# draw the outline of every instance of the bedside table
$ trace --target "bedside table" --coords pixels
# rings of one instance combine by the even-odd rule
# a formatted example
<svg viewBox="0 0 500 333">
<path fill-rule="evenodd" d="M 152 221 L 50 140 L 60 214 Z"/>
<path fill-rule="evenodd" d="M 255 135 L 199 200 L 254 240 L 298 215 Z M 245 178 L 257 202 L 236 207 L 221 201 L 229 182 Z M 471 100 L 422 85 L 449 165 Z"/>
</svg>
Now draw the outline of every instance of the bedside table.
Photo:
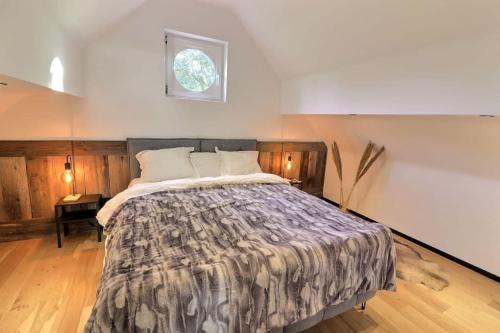
<svg viewBox="0 0 500 333">
<path fill-rule="evenodd" d="M 301 180 L 293 179 L 286 179 L 288 180 L 290 185 L 295 187 L 301 190 L 303 189 L 303 182 Z"/>
<path fill-rule="evenodd" d="M 96 227 L 98 235 L 98 241 L 101 242 L 102 228 L 98 223 L 96 217 L 97 213 L 101 207 L 101 201 L 102 197 L 99 193 L 95 195 L 83 195 L 79 200 L 71 202 L 64 202 L 62 197 L 55 205 L 55 217 L 57 236 L 58 248 L 61 248 L 61 224 L 63 228 L 65 237 L 69 234 L 69 223 L 87 222 Z"/>
</svg>

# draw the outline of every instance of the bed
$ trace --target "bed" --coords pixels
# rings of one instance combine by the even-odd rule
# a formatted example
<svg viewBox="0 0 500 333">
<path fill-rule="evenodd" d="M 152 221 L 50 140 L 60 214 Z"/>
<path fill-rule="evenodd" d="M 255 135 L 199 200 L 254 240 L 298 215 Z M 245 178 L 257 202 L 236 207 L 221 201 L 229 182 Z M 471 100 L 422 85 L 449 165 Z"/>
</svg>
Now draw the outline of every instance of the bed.
<svg viewBox="0 0 500 333">
<path fill-rule="evenodd" d="M 292 187 L 279 176 L 257 173 L 243 176 L 227 176 L 192 179 L 182 179 L 134 185 L 108 202 L 98 215 L 107 237 L 105 262 L 96 302 L 85 328 L 87 332 L 298 332 L 343 312 L 371 298 L 377 290 L 395 290 L 395 250 L 390 230 L 382 224 L 371 223 L 341 212 L 335 206 Z M 255 150 L 256 140 L 140 139 L 129 139 L 128 143 L 131 177 L 138 176 L 140 169 L 133 156 L 141 150 L 177 147 L 195 147 L 195 151 L 213 151 L 216 146 L 225 150 Z"/>
</svg>

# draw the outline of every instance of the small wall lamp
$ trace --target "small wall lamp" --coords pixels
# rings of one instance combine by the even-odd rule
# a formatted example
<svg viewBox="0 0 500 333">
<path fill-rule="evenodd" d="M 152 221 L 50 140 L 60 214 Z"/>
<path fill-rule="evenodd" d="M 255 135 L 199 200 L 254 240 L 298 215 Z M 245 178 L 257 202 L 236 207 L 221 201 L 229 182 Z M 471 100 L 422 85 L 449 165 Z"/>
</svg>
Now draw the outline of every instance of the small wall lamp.
<svg viewBox="0 0 500 333">
<path fill-rule="evenodd" d="M 290 153 L 288 153 L 288 156 L 286 164 L 286 168 L 287 170 L 291 170 L 292 168 L 292 157 Z"/>
<path fill-rule="evenodd" d="M 67 155 L 66 157 L 66 161 L 64 165 L 65 169 L 63 174 L 61 178 L 64 183 L 70 185 L 74 180 L 74 175 L 72 169 L 72 160 L 71 155 Z M 66 196 L 63 200 L 63 201 L 67 202 L 78 201 L 82 195 L 80 194 L 75 194 L 74 191 L 74 186 L 72 186 L 72 194 Z"/>
<path fill-rule="evenodd" d="M 71 162 L 72 160 L 70 155 L 67 155 L 66 158 L 65 166 L 65 170 L 62 176 L 62 181 L 67 184 L 71 184 L 73 182 L 74 178 L 74 176 L 72 170 Z"/>
</svg>

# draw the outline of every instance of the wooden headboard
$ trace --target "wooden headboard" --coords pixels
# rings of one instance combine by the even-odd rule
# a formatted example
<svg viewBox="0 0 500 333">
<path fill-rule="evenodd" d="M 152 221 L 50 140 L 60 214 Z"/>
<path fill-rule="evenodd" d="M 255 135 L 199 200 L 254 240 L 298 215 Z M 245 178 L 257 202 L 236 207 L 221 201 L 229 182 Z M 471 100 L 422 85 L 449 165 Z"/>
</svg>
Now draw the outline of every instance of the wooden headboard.
<svg viewBox="0 0 500 333">
<path fill-rule="evenodd" d="M 255 151 L 257 147 L 257 140 L 239 139 L 159 139 L 137 138 L 127 138 L 127 144 L 130 175 L 131 179 L 140 177 L 140 169 L 138 161 L 135 157 L 137 153 L 146 150 L 162 149 L 180 147 L 193 147 L 195 152 L 215 152 L 215 147 L 227 151 L 251 151 L 251 150 Z"/>
<path fill-rule="evenodd" d="M 201 139 L 130 139 L 125 141 L 0 141 L 0 241 L 23 239 L 54 232 L 54 204 L 61 197 L 71 193 L 72 189 L 61 181 L 66 155 L 72 155 L 75 175 L 74 187 L 76 192 L 84 194 L 100 193 L 109 198 L 126 189 L 131 179 L 130 175 L 137 175 L 138 166 L 134 155 L 140 150 L 164 148 L 173 145 L 177 146 L 189 143 L 200 151 L 214 151 L 216 146 L 223 150 L 259 150 L 259 162 L 263 171 L 290 178 L 295 178 L 303 181 L 303 190 L 317 196 L 322 196 L 327 149 L 323 142 L 273 142 L 249 140 Z M 292 156 L 293 166 L 290 171 L 283 167 L 288 157 Z"/>
</svg>

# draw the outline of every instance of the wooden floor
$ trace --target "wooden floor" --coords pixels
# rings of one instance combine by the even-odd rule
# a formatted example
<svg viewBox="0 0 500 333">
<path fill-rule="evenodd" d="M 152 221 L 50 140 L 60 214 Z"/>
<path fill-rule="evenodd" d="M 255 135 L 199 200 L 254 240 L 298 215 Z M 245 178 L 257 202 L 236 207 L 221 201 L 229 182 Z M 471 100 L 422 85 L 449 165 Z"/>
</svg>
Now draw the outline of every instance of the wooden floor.
<svg viewBox="0 0 500 333">
<path fill-rule="evenodd" d="M 95 299 L 95 294 L 102 266 L 104 251 L 104 243 L 96 243 L 96 234 L 69 235 L 61 249 L 56 248 L 55 237 L 5 243 L 0 243 L 0 333 L 18 332 L 81 332 Z M 354 332 L 464 332 L 496 333 L 500 332 L 500 284 L 425 250 L 420 248 L 422 255 L 439 263 L 450 276 L 451 286 L 440 292 L 433 291 L 425 287 L 398 280 L 398 292 L 381 292 L 369 302 L 365 311 L 354 309 L 309 329 L 307 333 Z"/>
</svg>

